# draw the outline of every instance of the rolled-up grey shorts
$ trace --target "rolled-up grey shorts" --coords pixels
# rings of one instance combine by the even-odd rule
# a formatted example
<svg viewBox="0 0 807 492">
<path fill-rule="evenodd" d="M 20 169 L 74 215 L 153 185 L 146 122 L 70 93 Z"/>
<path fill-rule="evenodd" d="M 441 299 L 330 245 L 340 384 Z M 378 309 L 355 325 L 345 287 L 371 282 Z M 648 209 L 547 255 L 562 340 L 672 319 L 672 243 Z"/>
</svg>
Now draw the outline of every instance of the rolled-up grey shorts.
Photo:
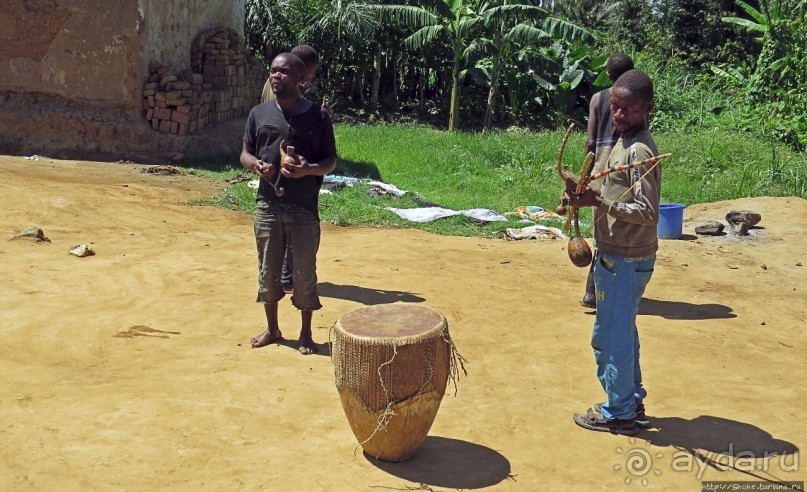
<svg viewBox="0 0 807 492">
<path fill-rule="evenodd" d="M 294 252 L 293 276 L 294 290 L 291 303 L 300 310 L 317 310 L 321 308 L 317 287 L 316 258 L 320 241 L 320 223 L 314 214 L 297 205 L 262 201 L 257 201 L 254 226 L 259 264 L 259 287 L 256 302 L 267 303 L 277 302 L 285 296 L 281 283 L 281 274 L 286 244 L 293 244 Z"/>
</svg>

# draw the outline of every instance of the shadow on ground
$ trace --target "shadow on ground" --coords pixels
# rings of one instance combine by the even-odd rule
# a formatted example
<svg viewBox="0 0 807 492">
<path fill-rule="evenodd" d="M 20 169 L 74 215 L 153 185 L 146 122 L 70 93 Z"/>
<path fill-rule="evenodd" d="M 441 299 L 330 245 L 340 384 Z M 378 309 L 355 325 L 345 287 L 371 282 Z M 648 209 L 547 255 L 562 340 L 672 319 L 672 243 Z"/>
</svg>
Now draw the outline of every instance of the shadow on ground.
<svg viewBox="0 0 807 492">
<path fill-rule="evenodd" d="M 783 476 L 790 471 L 797 471 L 799 448 L 792 443 L 785 440 L 775 438 L 769 433 L 754 425 L 714 416 L 703 415 L 690 420 L 677 417 L 650 417 L 653 429 L 642 431 L 637 437 L 658 446 L 666 447 L 671 446 L 677 450 L 673 455 L 673 464 L 677 464 L 682 471 L 695 471 L 702 475 L 702 470 L 708 466 L 718 471 L 735 470 L 764 481 L 782 484 L 794 478 Z M 773 475 L 774 470 L 778 473 L 778 477 Z"/>
<path fill-rule="evenodd" d="M 731 308 L 720 304 L 695 304 L 684 302 L 658 300 L 654 299 L 642 298 L 640 302 L 639 311 L 638 315 L 649 315 L 660 316 L 667 319 L 690 320 L 724 319 L 736 317 Z"/>
<path fill-rule="evenodd" d="M 680 237 L 676 238 L 661 238 L 659 239 L 668 240 L 689 241 L 693 241 L 698 239 L 698 235 L 686 234 L 682 234 Z"/>
<path fill-rule="evenodd" d="M 334 173 L 353 177 L 364 178 L 368 178 L 375 180 L 382 181 L 382 177 L 378 168 L 374 163 L 363 161 L 356 161 L 340 158 L 338 161 L 337 168 Z"/>
<path fill-rule="evenodd" d="M 327 282 L 318 283 L 319 296 L 348 300 L 367 305 L 388 304 L 396 302 L 408 302 L 413 303 L 426 301 L 425 299 L 412 293 L 408 292 L 374 289 L 351 285 L 340 285 Z"/>
<path fill-rule="evenodd" d="M 327 342 L 323 343 L 318 343 L 314 342 L 317 348 L 317 352 L 310 355 L 315 355 L 326 356 L 331 357 L 331 352 L 330 343 Z M 292 349 L 298 352 L 299 346 L 299 342 L 295 339 L 288 339 L 284 338 L 275 343 L 279 345 L 287 347 Z"/>
<path fill-rule="evenodd" d="M 455 489 L 475 489 L 494 486 L 506 479 L 512 478 L 509 461 L 501 454 L 485 446 L 460 440 L 433 436 L 428 436 L 414 457 L 407 461 L 395 463 L 378 460 L 365 454 L 365 458 L 376 467 L 392 475 L 417 484 Z"/>
</svg>

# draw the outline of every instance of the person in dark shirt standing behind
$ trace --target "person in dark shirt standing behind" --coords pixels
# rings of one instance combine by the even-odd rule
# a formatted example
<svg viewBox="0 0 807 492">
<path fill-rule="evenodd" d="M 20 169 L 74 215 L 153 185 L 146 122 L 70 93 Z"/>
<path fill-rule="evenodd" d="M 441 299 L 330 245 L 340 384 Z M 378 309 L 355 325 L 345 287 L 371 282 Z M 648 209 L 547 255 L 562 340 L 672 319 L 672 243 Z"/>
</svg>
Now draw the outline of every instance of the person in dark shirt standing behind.
<svg viewBox="0 0 807 492">
<path fill-rule="evenodd" d="M 589 116 L 587 128 L 586 154 L 592 151 L 595 155 L 595 162 L 592 174 L 605 169 L 610 152 L 619 138 L 619 134 L 610 115 L 611 88 L 607 88 L 594 94 L 589 104 Z M 612 84 L 623 74 L 634 67 L 632 58 L 625 53 L 615 53 L 608 58 L 606 65 L 606 72 Z M 593 270 L 597 257 L 598 252 L 594 251 L 594 260 L 588 274 L 585 293 L 580 303 L 583 307 L 596 308 L 596 303 Z M 600 191 L 600 181 L 594 181 L 590 184 L 593 190 Z"/>
<path fill-rule="evenodd" d="M 276 99 L 259 105 L 252 109 L 248 118 L 240 161 L 245 168 L 261 177 L 256 199 L 255 232 L 259 263 L 259 285 L 257 301 L 264 304 L 267 326 L 265 331 L 251 339 L 251 347 L 259 348 L 280 340 L 282 336 L 278 321 L 278 302 L 286 295 L 280 281 L 286 243 L 294 244 L 294 264 L 293 268 L 294 290 L 291 303 L 301 311 L 301 330 L 299 338 L 299 351 L 307 355 L 318 351 L 311 334 L 311 323 L 313 311 L 321 308 L 317 288 L 316 259 L 320 238 L 320 228 L 318 210 L 318 195 L 325 175 L 334 170 L 337 160 L 333 127 L 327 109 L 303 98 L 300 91 L 300 84 L 305 78 L 305 67 L 300 58 L 290 53 L 282 53 L 272 60 L 269 79 Z M 281 142 L 296 149 L 297 163 L 290 166 L 280 166 Z"/>
</svg>

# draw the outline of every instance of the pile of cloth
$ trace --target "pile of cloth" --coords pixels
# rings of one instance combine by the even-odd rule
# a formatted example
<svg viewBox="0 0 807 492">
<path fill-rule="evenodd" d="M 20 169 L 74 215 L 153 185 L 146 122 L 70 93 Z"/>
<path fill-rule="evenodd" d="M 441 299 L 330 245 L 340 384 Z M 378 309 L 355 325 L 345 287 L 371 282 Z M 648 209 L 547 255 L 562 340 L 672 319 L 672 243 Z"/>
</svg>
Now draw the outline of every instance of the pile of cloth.
<svg viewBox="0 0 807 492">
<path fill-rule="evenodd" d="M 559 215 L 551 211 L 549 211 L 541 207 L 529 205 L 530 206 L 520 206 L 506 214 L 532 221 L 537 221 L 550 219 L 554 220 L 565 221 L 565 217 Z"/>
<path fill-rule="evenodd" d="M 536 224 L 522 228 L 507 228 L 501 235 L 502 238 L 512 240 L 535 239 L 567 239 L 567 237 L 560 229 Z"/>
</svg>

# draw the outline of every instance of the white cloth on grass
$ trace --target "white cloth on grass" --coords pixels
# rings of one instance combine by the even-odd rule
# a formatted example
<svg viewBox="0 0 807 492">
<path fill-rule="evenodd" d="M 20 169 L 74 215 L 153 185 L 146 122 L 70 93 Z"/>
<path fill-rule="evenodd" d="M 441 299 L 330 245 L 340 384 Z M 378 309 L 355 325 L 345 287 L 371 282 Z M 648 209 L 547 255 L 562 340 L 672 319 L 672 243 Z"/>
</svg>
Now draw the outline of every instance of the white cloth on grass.
<svg viewBox="0 0 807 492">
<path fill-rule="evenodd" d="M 510 228 L 506 229 L 506 238 L 517 240 L 526 239 L 568 239 L 560 229 L 536 224 L 536 225 L 520 228 Z"/>
<path fill-rule="evenodd" d="M 417 208 L 403 209 L 391 207 L 385 207 L 385 209 L 393 212 L 401 218 L 413 222 L 428 222 L 436 219 L 459 215 L 461 215 L 459 211 L 438 207 Z"/>
<path fill-rule="evenodd" d="M 403 196 L 408 192 L 404 190 L 401 190 L 394 185 L 388 184 L 378 181 L 370 181 L 368 184 L 372 186 L 376 186 L 383 189 L 388 193 L 399 197 Z"/>
<path fill-rule="evenodd" d="M 507 221 L 507 218 L 497 213 L 493 210 L 489 209 L 475 208 L 477 209 L 469 209 L 460 212 L 464 215 L 477 220 L 489 222 L 496 221 Z"/>
<path fill-rule="evenodd" d="M 385 207 L 386 210 L 390 210 L 403 219 L 414 222 L 429 222 L 441 218 L 459 215 L 464 215 L 477 220 L 489 222 L 492 221 L 507 221 L 508 219 L 489 209 L 472 209 L 460 211 L 439 207 L 430 207 L 403 209 L 391 207 Z"/>
<path fill-rule="evenodd" d="M 352 187 L 366 181 L 365 179 L 345 176 L 337 175 L 329 175 L 324 176 L 323 185 L 331 183 L 341 185 Z"/>
</svg>

